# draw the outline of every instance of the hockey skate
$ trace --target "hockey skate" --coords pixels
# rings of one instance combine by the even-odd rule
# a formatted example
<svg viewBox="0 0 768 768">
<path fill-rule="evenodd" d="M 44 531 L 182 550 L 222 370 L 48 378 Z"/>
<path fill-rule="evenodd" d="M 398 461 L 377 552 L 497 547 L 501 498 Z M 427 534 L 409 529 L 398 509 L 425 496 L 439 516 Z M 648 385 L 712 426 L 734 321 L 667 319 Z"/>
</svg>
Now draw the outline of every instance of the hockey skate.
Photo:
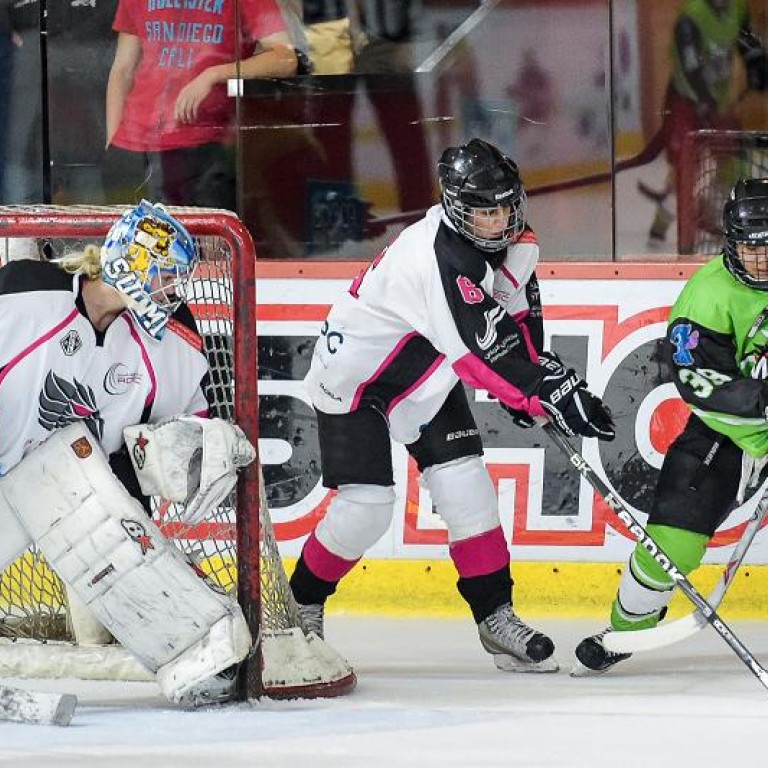
<svg viewBox="0 0 768 768">
<path fill-rule="evenodd" d="M 631 653 L 618 653 L 610 651 L 603 646 L 603 637 L 612 630 L 608 628 L 597 634 L 586 638 L 581 641 L 575 650 L 576 660 L 569 674 L 573 677 L 583 677 L 606 672 L 618 663 L 631 657 Z"/>
<path fill-rule="evenodd" d="M 555 672 L 560 668 L 552 656 L 555 646 L 550 638 L 528 626 L 514 612 L 510 604 L 504 604 L 498 608 L 478 625 L 479 636 L 483 648 L 492 655 L 496 667 L 504 671 L 531 672 Z"/>
<path fill-rule="evenodd" d="M 306 635 L 313 631 L 320 639 L 324 639 L 324 605 L 319 602 L 314 604 L 297 604 L 299 616 Z"/>
</svg>

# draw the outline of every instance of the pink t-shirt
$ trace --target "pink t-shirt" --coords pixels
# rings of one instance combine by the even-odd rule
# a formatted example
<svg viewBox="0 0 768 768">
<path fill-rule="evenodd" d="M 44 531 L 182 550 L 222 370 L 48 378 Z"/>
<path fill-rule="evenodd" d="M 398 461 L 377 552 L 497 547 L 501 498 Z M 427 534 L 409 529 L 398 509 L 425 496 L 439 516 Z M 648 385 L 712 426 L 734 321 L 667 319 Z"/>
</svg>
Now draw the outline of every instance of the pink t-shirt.
<svg viewBox="0 0 768 768">
<path fill-rule="evenodd" d="M 191 124 L 176 124 L 173 114 L 176 98 L 183 86 L 208 67 L 237 60 L 236 0 L 120 0 L 113 26 L 113 30 L 140 37 L 142 44 L 142 56 L 135 74 L 133 88 L 127 97 L 121 122 L 112 142 L 115 146 L 134 151 L 156 151 L 194 146 L 223 139 L 227 135 L 234 109 L 233 99 L 227 96 L 225 84 L 216 85 L 201 105 L 197 121 Z M 257 40 L 286 29 L 275 0 L 239 0 L 244 41 L 239 50 L 239 59 L 251 56 Z"/>
</svg>

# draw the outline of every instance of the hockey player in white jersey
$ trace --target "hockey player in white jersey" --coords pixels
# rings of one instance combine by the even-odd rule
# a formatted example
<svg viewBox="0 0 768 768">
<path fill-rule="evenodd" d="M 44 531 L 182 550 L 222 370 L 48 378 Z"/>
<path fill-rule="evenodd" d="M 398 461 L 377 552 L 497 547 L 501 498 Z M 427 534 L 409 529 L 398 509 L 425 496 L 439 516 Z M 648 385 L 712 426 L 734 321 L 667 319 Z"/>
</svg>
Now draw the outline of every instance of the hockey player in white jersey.
<svg viewBox="0 0 768 768">
<path fill-rule="evenodd" d="M 232 687 L 234 668 L 250 649 L 250 634 L 237 602 L 209 586 L 151 521 L 137 498 L 153 493 L 184 504 L 187 516 L 199 520 L 233 488 L 237 468 L 251 462 L 256 453 L 240 429 L 219 419 L 209 419 L 204 388 L 209 370 L 192 314 L 185 302 L 199 255 L 194 239 L 163 207 L 143 202 L 116 221 L 100 250 L 96 245 L 53 262 L 16 261 L 0 269 L 0 517 L 0 570 L 34 541 L 65 582 L 107 628 L 155 674 L 164 693 L 174 702 L 195 703 L 225 697 Z"/>
<path fill-rule="evenodd" d="M 552 353 L 543 351 L 542 315 L 535 269 L 539 254 L 538 241 L 526 221 L 526 195 L 515 163 L 493 146 L 475 138 L 465 145 L 445 150 L 438 165 L 442 204 L 429 209 L 423 219 L 403 231 L 335 303 L 321 329 L 306 382 L 317 415 L 324 485 L 338 490 L 323 519 L 306 542 L 290 582 L 307 627 L 322 636 L 324 603 L 364 553 L 388 530 L 393 513 L 394 493 L 390 438 L 405 445 L 416 461 L 436 509 L 448 528 L 451 557 L 459 574 L 458 587 L 477 624 L 481 644 L 502 670 L 555 671 L 552 640 L 524 623 L 513 611 L 509 552 L 499 521 L 497 498 L 482 459 L 482 443 L 464 391 L 464 384 L 492 393 L 520 426 L 532 426 L 537 416 L 551 419 L 563 432 L 611 440 L 615 433 L 610 414 L 581 378 Z"/>
</svg>

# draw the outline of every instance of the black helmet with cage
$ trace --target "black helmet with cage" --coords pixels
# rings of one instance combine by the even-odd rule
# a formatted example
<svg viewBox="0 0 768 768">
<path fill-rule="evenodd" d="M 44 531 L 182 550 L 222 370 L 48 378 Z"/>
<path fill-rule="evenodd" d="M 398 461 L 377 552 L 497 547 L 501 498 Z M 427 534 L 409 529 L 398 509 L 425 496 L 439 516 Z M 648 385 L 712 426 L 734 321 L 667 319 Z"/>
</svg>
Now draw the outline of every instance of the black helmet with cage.
<svg viewBox="0 0 768 768">
<path fill-rule="evenodd" d="M 493 145 L 480 139 L 472 139 L 467 144 L 446 149 L 439 160 L 438 169 L 442 206 L 448 218 L 460 234 L 485 251 L 494 252 L 502 250 L 519 239 L 526 226 L 526 195 L 516 164 Z M 499 236 L 491 238 L 476 234 L 475 215 L 479 211 L 496 212 L 500 207 L 509 207 L 510 211 L 507 225 Z"/>
<path fill-rule="evenodd" d="M 759 290 L 768 291 L 768 179 L 741 179 L 734 186 L 724 207 L 723 219 L 724 235 L 724 262 L 726 267 L 739 281 L 748 286 Z M 743 259 L 738 246 L 746 246 L 752 249 L 747 264 Z"/>
</svg>

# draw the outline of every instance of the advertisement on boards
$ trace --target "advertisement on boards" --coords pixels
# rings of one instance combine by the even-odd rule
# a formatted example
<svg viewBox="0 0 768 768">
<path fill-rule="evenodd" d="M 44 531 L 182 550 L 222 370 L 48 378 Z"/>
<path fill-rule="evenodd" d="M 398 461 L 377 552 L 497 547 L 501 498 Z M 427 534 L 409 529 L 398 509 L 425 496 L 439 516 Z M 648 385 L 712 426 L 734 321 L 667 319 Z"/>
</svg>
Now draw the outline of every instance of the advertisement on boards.
<svg viewBox="0 0 768 768">
<path fill-rule="evenodd" d="M 548 278 L 545 270 L 540 270 L 547 345 L 577 370 L 611 409 L 617 426 L 617 439 L 610 443 L 579 439 L 575 447 L 643 521 L 666 449 L 682 427 L 688 411 L 678 397 L 660 350 L 669 310 L 684 283 L 684 278 L 653 278 L 651 266 L 646 279 L 621 279 Z M 258 284 L 258 318 L 260 417 L 260 449 L 270 511 L 282 554 L 289 557 L 298 555 L 302 542 L 323 514 L 331 497 L 322 482 L 315 416 L 302 385 L 322 323 L 333 300 L 348 288 L 354 274 L 340 278 L 262 278 Z M 498 494 L 502 524 L 515 561 L 613 562 L 624 560 L 634 544 L 630 534 L 540 429 L 520 430 L 486 392 L 467 391 L 483 439 L 486 462 Z M 419 479 L 417 469 L 402 445 L 392 444 L 397 496 L 393 525 L 368 555 L 378 559 L 447 559 L 447 533 Z M 751 509 L 749 502 L 730 516 L 720 528 L 706 561 L 721 562 L 728 552 L 723 547 L 739 537 Z M 749 555 L 752 562 L 768 562 L 768 549 L 759 536 Z"/>
</svg>

